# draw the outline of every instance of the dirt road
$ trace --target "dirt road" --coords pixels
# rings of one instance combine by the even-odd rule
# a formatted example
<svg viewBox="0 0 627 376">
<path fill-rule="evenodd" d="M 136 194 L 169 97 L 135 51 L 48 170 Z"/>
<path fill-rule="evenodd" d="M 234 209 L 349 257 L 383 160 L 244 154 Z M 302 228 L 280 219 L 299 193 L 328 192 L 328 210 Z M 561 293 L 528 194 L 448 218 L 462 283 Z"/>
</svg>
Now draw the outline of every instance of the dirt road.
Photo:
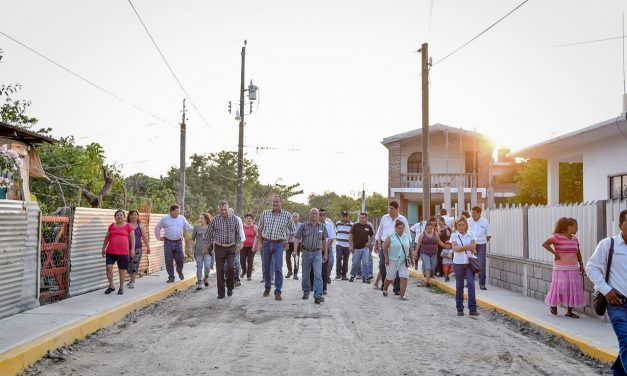
<svg viewBox="0 0 627 376">
<path fill-rule="evenodd" d="M 122 322 L 74 345 L 57 359 L 45 359 L 27 373 L 31 375 L 206 375 L 323 375 L 351 374 L 372 375 L 455 375 L 578 375 L 607 374 L 608 368 L 582 358 L 564 345 L 521 332 L 528 332 L 499 315 L 481 309 L 479 318 L 457 317 L 453 297 L 433 288 L 418 287 L 413 279 L 408 290 L 409 301 L 401 301 L 392 294 L 386 298 L 371 286 L 360 282 L 332 281 L 325 303 L 319 305 L 313 304 L 313 294 L 308 301 L 301 300 L 300 281 L 286 280 L 284 284 L 283 303 L 262 297 L 263 289 L 258 271 L 251 282 L 244 281 L 231 298 L 216 300 L 215 275 L 210 287 L 197 292 L 192 288 L 130 315 Z"/>
</svg>

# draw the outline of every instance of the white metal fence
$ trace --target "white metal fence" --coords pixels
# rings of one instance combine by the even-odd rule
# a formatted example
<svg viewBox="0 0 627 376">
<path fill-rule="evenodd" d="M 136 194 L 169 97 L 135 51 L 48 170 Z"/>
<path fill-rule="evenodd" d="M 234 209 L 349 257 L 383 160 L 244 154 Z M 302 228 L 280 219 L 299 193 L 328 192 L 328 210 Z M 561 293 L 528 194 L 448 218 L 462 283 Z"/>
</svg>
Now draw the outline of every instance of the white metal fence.
<svg viewBox="0 0 627 376">
<path fill-rule="evenodd" d="M 578 221 L 578 233 L 577 233 L 584 262 L 592 255 L 597 244 L 597 238 L 598 226 L 604 219 L 598 220 L 597 215 L 597 205 L 594 201 L 593 203 L 587 203 L 567 205 L 541 206 L 533 206 L 529 207 L 528 215 L 529 241 L 529 259 L 547 263 L 552 263 L 554 258 L 552 254 L 547 251 L 542 247 L 542 243 L 553 234 L 557 220 L 562 217 L 573 218 Z"/>
<path fill-rule="evenodd" d="M 622 201 L 608 201 L 606 204 L 606 216 L 607 236 L 613 236 L 617 235 L 620 231 L 618 224 L 618 219 L 619 215 L 622 210 L 627 210 L 627 199 Z"/>
<path fill-rule="evenodd" d="M 498 255 L 523 258 L 523 210 L 522 206 L 515 206 L 496 209 L 492 209 L 486 214 L 492 230 L 493 235 L 489 244 L 489 253 Z"/>
</svg>

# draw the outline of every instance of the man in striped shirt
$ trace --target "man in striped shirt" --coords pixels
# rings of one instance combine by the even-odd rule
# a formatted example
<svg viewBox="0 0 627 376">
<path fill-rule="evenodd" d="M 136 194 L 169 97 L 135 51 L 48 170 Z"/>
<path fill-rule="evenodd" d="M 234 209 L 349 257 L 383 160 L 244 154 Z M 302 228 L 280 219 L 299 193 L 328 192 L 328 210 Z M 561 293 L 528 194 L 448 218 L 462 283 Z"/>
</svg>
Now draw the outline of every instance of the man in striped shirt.
<svg viewBox="0 0 627 376">
<path fill-rule="evenodd" d="M 264 269 L 263 271 L 265 283 L 264 297 L 268 297 L 271 290 L 271 276 L 274 272 L 275 292 L 275 300 L 282 301 L 281 291 L 283 279 L 282 269 L 283 265 L 283 251 L 288 248 L 288 241 L 291 235 L 293 235 L 295 227 L 289 212 L 281 208 L 281 197 L 275 194 L 272 198 L 272 209 L 264 210 L 260 217 L 256 249 L 258 250 L 263 246 Z"/>
<path fill-rule="evenodd" d="M 350 254 L 349 243 L 349 234 L 353 225 L 353 224 L 349 219 L 349 214 L 346 210 L 341 213 L 341 221 L 336 222 L 336 275 L 335 279 L 348 280 L 347 276 L 348 270 L 348 262 Z"/>
</svg>

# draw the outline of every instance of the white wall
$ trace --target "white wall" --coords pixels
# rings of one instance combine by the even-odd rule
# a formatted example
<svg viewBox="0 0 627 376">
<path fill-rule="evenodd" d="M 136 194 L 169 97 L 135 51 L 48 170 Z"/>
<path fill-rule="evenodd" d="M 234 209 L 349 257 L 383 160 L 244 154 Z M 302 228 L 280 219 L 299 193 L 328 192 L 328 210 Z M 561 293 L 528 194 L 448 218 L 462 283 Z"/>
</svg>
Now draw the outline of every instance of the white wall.
<svg viewBox="0 0 627 376">
<path fill-rule="evenodd" d="M 583 154 L 583 174 L 584 178 L 583 197 L 584 202 L 594 200 L 609 199 L 609 181 L 608 176 L 627 173 L 627 139 L 617 137 L 598 142 L 589 144 L 582 150 Z"/>
</svg>

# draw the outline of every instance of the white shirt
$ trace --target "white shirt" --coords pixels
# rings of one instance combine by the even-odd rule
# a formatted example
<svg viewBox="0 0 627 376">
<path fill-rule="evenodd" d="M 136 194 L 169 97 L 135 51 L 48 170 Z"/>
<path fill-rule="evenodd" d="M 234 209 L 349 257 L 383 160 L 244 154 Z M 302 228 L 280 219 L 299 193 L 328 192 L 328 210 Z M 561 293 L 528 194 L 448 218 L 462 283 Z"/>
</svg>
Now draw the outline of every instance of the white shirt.
<svg viewBox="0 0 627 376">
<path fill-rule="evenodd" d="M 183 228 L 184 228 L 191 232 L 193 228 L 188 222 L 184 216 L 179 214 L 175 219 L 169 213 L 160 219 L 158 223 L 155 227 L 155 235 L 158 240 L 161 236 L 161 230 L 164 229 L 164 237 L 170 240 L 180 240 L 183 236 Z"/>
<path fill-rule="evenodd" d="M 382 216 L 377 232 L 375 236 L 375 240 L 385 241 L 389 235 L 395 232 L 395 220 L 401 220 L 405 224 L 404 233 L 406 235 L 411 239 L 410 228 L 407 220 L 404 216 L 399 214 L 396 219 L 392 219 L 390 215 L 388 214 Z"/>
<path fill-rule="evenodd" d="M 485 218 L 481 217 L 477 222 L 472 217 L 468 219 L 469 231 L 474 235 L 477 244 L 487 244 L 487 237 L 492 235 L 490 226 L 488 222 Z"/>
<path fill-rule="evenodd" d="M 325 225 L 327 232 L 328 238 L 327 236 L 327 241 L 332 241 L 336 239 L 336 232 L 335 227 L 333 221 L 327 218 L 325 221 Z"/>
<path fill-rule="evenodd" d="M 453 217 L 447 216 L 442 216 L 444 222 L 448 227 L 453 228 L 454 224 L 455 221 Z"/>
<path fill-rule="evenodd" d="M 614 252 L 610 271 L 610 275 L 608 283 L 605 282 L 605 275 L 611 240 L 607 238 L 598 243 L 597 247 L 594 253 L 588 261 L 586 267 L 586 271 L 589 278 L 594 284 L 595 289 L 605 295 L 610 292 L 613 287 L 615 289 L 623 295 L 627 297 L 627 246 L 621 234 L 614 237 Z"/>
<path fill-rule="evenodd" d="M 476 240 L 472 233 L 467 231 L 466 234 L 462 234 L 456 231 L 451 234 L 450 240 L 452 245 L 462 246 L 466 246 L 470 245 L 473 240 L 477 241 Z M 463 252 L 453 252 L 453 264 L 468 264 L 469 262 L 468 258 L 471 257 L 475 258 L 476 256 L 470 251 Z"/>
<path fill-rule="evenodd" d="M 421 234 L 423 233 L 426 226 L 426 221 L 421 221 L 423 222 L 418 222 L 412 226 L 411 226 L 410 230 L 415 233 L 415 242 L 418 242 L 418 240 Z"/>
<path fill-rule="evenodd" d="M 237 216 L 235 216 L 239 224 L 240 230 L 240 235 L 241 233 L 240 239 L 241 237 L 241 243 L 244 243 L 246 239 L 245 233 L 244 232 L 243 223 L 241 218 Z"/>
</svg>

